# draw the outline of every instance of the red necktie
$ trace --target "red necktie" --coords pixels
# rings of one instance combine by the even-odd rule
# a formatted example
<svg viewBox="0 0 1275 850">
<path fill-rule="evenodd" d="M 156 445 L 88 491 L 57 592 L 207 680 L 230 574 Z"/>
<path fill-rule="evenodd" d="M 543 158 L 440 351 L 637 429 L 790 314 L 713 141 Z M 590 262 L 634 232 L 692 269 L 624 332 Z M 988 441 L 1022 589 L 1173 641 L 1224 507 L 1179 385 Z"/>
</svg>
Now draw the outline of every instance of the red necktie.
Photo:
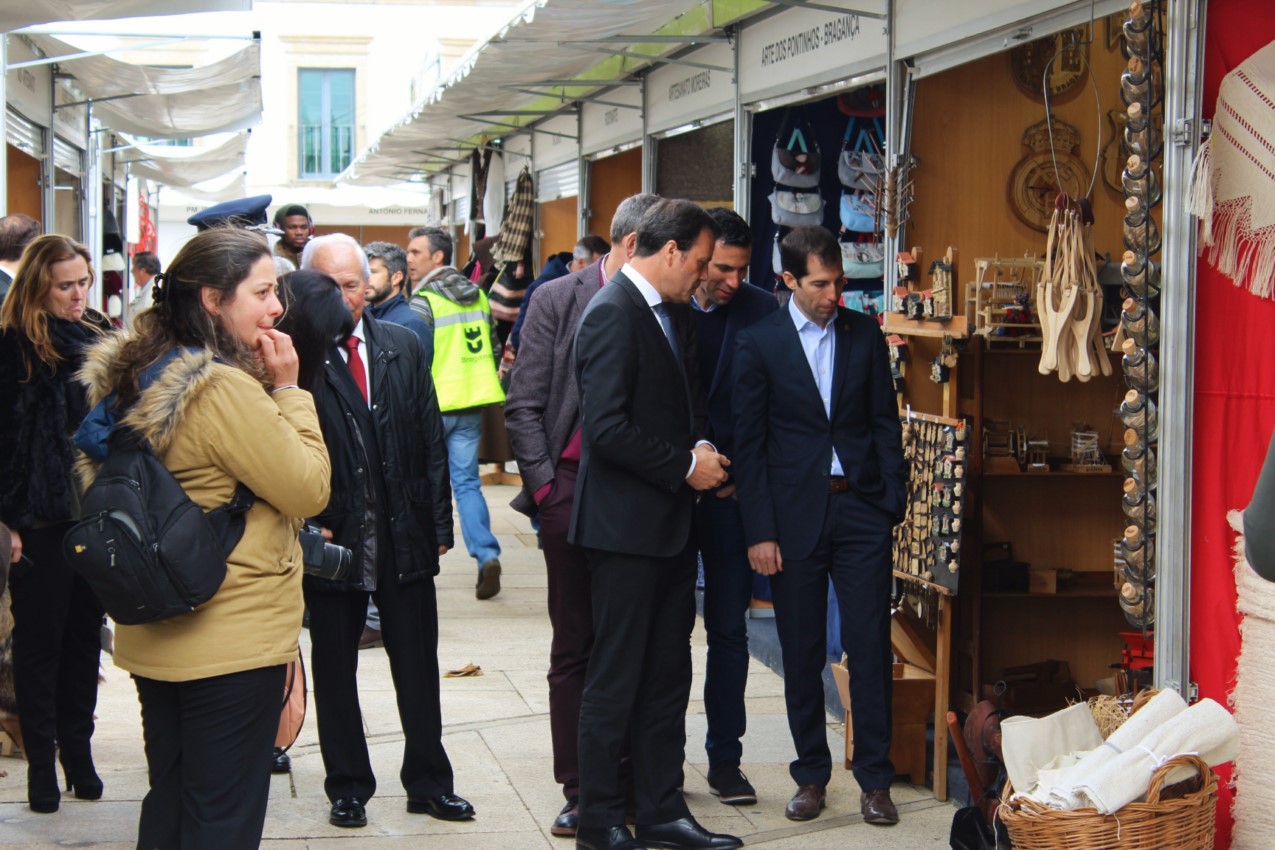
<svg viewBox="0 0 1275 850">
<path fill-rule="evenodd" d="M 366 403 L 368 399 L 367 377 L 363 362 L 358 349 L 360 341 L 358 337 L 352 335 L 346 339 L 345 344 L 348 350 L 348 358 L 347 363 L 353 379 Z"/>
</svg>

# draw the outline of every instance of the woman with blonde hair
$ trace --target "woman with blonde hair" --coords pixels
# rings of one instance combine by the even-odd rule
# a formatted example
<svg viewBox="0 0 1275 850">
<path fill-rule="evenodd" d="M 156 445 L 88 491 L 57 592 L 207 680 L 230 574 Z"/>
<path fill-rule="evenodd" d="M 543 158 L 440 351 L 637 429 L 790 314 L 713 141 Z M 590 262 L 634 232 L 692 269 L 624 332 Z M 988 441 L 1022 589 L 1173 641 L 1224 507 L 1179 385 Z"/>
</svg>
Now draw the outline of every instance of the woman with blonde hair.
<svg viewBox="0 0 1275 850">
<path fill-rule="evenodd" d="M 72 438 L 87 410 L 84 394 L 75 377 L 89 345 L 110 328 L 109 320 L 87 307 L 87 293 L 94 280 L 88 249 L 63 235 L 44 235 L 28 244 L 0 313 L 0 521 L 13 529 L 11 587 L 13 616 L 14 685 L 27 760 L 28 803 L 33 811 L 51 814 L 61 803 L 54 755 L 61 760 L 69 790 L 82 799 L 100 799 L 104 787 L 95 770 L 91 752 L 103 609 L 85 581 L 72 571 L 61 551 L 62 536 L 79 515 Z"/>
<path fill-rule="evenodd" d="M 154 306 L 138 315 L 133 333 L 94 347 L 81 374 L 95 406 L 76 441 L 91 459 L 104 459 L 111 428 L 123 424 L 142 436 L 195 502 L 207 511 L 229 503 L 240 482 L 256 495 L 240 540 L 228 557 L 226 578 L 214 597 L 189 613 L 147 624 L 118 626 L 114 662 L 134 676 L 141 706 L 150 788 L 141 805 L 138 848 L 256 848 L 260 843 L 268 800 L 272 745 L 278 723 L 285 665 L 296 657 L 303 610 L 298 532 L 303 517 L 317 514 L 329 500 L 329 461 L 310 393 L 298 387 L 298 359 L 290 339 L 273 327 L 282 312 L 270 250 L 261 236 L 244 230 L 214 229 L 194 235 L 157 279 Z"/>
</svg>

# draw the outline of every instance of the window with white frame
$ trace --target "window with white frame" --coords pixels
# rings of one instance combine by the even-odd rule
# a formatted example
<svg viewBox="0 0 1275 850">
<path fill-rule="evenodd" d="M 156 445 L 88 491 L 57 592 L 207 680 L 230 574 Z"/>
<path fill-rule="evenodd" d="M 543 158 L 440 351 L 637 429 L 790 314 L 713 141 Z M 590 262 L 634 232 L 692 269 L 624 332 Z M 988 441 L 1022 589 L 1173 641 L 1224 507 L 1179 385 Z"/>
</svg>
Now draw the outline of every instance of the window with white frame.
<svg viewBox="0 0 1275 850">
<path fill-rule="evenodd" d="M 325 69 L 299 68 L 298 89 L 299 127 L 298 170 L 300 179 L 330 179 L 341 173 L 351 162 L 355 140 L 355 71 L 351 69 Z"/>
</svg>

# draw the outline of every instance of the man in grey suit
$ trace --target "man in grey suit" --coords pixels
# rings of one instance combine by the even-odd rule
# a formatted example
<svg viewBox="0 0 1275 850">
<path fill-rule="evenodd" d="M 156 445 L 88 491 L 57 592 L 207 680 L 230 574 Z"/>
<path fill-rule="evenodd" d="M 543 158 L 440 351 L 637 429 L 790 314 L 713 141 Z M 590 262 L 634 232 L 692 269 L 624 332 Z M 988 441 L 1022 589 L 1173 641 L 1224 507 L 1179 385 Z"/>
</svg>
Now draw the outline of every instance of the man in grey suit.
<svg viewBox="0 0 1275 850">
<path fill-rule="evenodd" d="M 563 788 L 565 804 L 551 827 L 552 835 L 575 836 L 577 827 L 579 786 L 578 724 L 585 674 L 593 641 L 590 576 L 583 549 L 566 541 L 580 456 L 579 401 L 574 371 L 573 349 L 576 329 L 586 305 L 633 255 L 638 221 L 659 198 L 652 194 L 638 194 L 625 199 L 616 210 L 610 228 L 611 251 L 591 265 L 538 287 L 528 306 L 505 408 L 507 428 L 524 487 L 510 505 L 528 516 L 539 514 L 548 581 L 548 608 L 553 631 L 549 674 L 551 727 L 555 778 Z"/>
</svg>

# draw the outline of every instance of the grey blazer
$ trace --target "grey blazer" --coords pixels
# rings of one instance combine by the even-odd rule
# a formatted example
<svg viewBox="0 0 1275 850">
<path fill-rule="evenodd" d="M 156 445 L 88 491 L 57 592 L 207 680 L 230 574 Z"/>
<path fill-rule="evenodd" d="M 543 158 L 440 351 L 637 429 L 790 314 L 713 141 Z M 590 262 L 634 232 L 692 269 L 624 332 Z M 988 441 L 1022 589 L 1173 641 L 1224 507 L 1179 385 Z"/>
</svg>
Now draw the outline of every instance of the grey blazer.
<svg viewBox="0 0 1275 850">
<path fill-rule="evenodd" d="M 579 424 L 579 400 L 573 353 L 575 336 L 580 317 L 589 302 L 601 289 L 604 258 L 586 268 L 538 286 L 528 305 L 505 406 L 506 425 L 524 487 L 510 503 L 514 509 L 529 516 L 537 512 L 532 494 L 554 478 L 557 461 Z"/>
</svg>

